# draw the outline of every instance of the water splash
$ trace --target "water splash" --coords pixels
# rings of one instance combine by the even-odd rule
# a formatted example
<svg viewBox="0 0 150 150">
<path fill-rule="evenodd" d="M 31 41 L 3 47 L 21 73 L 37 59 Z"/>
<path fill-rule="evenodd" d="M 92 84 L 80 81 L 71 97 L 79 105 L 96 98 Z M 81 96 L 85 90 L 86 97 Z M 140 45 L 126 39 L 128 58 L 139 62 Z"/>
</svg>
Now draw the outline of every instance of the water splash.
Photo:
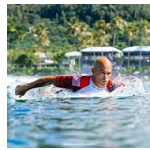
<svg viewBox="0 0 150 150">
<path fill-rule="evenodd" d="M 122 76 L 124 75 L 116 77 L 116 79 L 119 81 L 125 83 L 126 86 L 122 87 L 121 87 L 117 89 L 111 93 L 104 92 L 102 93 L 94 93 L 89 95 L 87 94 L 80 94 L 74 93 L 69 90 L 58 88 L 52 85 L 46 87 L 42 87 L 34 89 L 32 89 L 25 94 L 26 95 L 20 98 L 19 97 L 15 95 L 15 87 L 19 84 L 20 84 L 32 81 L 36 79 L 35 77 L 29 77 L 13 78 L 15 79 L 12 83 L 8 85 L 7 90 L 8 96 L 12 101 L 17 100 L 21 100 L 36 99 L 40 99 L 44 100 L 48 98 L 48 99 L 55 98 L 73 98 L 94 97 L 104 97 L 102 98 L 109 97 L 121 97 L 138 96 L 142 96 L 146 94 L 148 94 L 147 93 L 143 85 L 143 81 L 138 78 L 134 76 Z"/>
<path fill-rule="evenodd" d="M 46 147 L 52 145 L 62 147 L 64 147 L 64 143 L 73 143 L 77 144 L 88 143 L 92 143 L 91 147 L 150 147 L 149 141 L 150 139 L 150 127 L 149 125 L 150 119 L 149 115 L 150 111 L 150 100 L 149 102 L 150 92 L 146 92 L 150 90 L 150 82 L 144 82 L 145 89 L 143 91 L 143 80 L 140 80 L 134 77 L 120 76 L 117 80 L 123 81 L 127 86 L 119 88 L 112 93 L 108 93 L 101 95 L 97 94 L 97 98 L 95 98 L 96 94 L 90 95 L 78 95 L 67 90 L 56 88 L 55 86 L 43 87 L 30 90 L 21 98 L 28 98 L 25 103 L 15 102 L 17 103 L 9 103 L 9 97 L 8 100 L 8 119 L 7 123 L 8 133 L 8 147 L 45 147 L 38 144 L 43 142 Z M 14 91 L 16 85 L 28 82 L 30 78 L 14 78 L 8 86 L 8 94 L 12 102 L 14 102 L 15 96 Z M 88 98 L 79 98 L 84 96 Z M 103 96 L 107 98 L 98 98 Z M 113 96 L 109 98 L 110 94 Z M 22 139 L 19 138 L 24 135 Z M 68 97 L 70 99 L 64 99 Z M 33 100 L 30 98 L 36 98 Z M 76 146 L 82 146 L 81 144 Z M 127 97 L 131 95 L 132 97 Z"/>
<path fill-rule="evenodd" d="M 123 97 L 134 96 L 142 96 L 146 94 L 146 91 L 142 82 L 142 80 L 134 76 L 125 76 L 127 77 L 121 76 L 117 76 L 119 77 L 115 78 L 121 82 L 125 83 L 125 86 L 123 87 L 121 87 L 117 89 L 111 93 L 111 96 Z"/>
</svg>

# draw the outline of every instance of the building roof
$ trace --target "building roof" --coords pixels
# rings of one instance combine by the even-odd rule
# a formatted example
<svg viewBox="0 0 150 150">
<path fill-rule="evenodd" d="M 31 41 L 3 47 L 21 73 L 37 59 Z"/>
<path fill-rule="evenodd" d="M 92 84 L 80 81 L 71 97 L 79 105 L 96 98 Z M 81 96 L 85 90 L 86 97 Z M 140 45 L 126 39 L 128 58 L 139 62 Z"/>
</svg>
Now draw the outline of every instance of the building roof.
<svg viewBox="0 0 150 150">
<path fill-rule="evenodd" d="M 150 46 L 131 46 L 133 47 L 128 47 L 124 49 L 123 48 L 123 52 L 132 52 L 145 51 L 149 51 L 150 53 Z"/>
<path fill-rule="evenodd" d="M 46 56 L 44 52 L 36 52 L 35 55 L 39 56 L 41 58 L 46 58 Z"/>
<path fill-rule="evenodd" d="M 76 51 L 71 51 L 73 52 L 69 52 L 64 55 L 70 57 L 80 56 L 82 55 L 80 52 Z"/>
<path fill-rule="evenodd" d="M 81 52 L 117 52 L 122 53 L 122 51 L 116 48 L 112 47 L 89 47 L 81 50 L 83 51 Z"/>
</svg>

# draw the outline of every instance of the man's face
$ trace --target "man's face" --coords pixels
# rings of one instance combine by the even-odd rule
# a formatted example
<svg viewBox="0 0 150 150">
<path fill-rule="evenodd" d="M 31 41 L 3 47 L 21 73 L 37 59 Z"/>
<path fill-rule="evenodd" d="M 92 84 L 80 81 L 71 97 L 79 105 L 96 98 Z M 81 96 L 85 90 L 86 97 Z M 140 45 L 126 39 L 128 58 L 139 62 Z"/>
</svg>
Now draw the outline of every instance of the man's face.
<svg viewBox="0 0 150 150">
<path fill-rule="evenodd" d="M 95 85 L 102 88 L 102 87 L 106 86 L 110 78 L 111 78 L 112 68 L 111 66 L 99 66 L 101 67 L 94 68 L 92 69 L 93 75 L 93 81 Z"/>
</svg>

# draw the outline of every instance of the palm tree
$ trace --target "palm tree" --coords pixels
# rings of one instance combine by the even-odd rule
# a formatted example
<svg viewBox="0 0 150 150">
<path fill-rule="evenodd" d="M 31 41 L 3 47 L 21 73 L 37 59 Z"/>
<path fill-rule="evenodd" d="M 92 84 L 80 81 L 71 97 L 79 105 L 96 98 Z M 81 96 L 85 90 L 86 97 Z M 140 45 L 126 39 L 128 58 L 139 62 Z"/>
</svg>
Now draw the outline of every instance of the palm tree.
<svg viewBox="0 0 150 150">
<path fill-rule="evenodd" d="M 40 23 L 35 26 L 30 27 L 29 32 L 31 34 L 35 37 L 37 41 L 35 45 L 34 44 L 34 48 L 37 50 L 35 51 L 41 51 L 42 49 L 42 47 L 46 47 L 49 46 L 50 42 L 48 37 L 48 33 L 47 28 L 46 28 L 44 23 Z M 46 54 L 45 50 L 44 48 L 44 51 Z"/>
<path fill-rule="evenodd" d="M 110 34 L 107 33 L 107 31 L 109 28 L 108 24 L 106 24 L 105 20 L 100 20 L 96 22 L 95 21 L 94 29 L 92 33 L 94 42 L 94 45 L 99 46 L 105 46 L 109 45 Z"/>
<path fill-rule="evenodd" d="M 80 32 L 78 24 L 79 23 L 78 18 L 74 17 L 71 19 L 71 22 L 68 22 L 69 27 L 68 27 L 67 31 L 75 37 L 75 44 L 77 51 L 78 49 L 78 38 L 77 40 L 78 35 Z"/>
<path fill-rule="evenodd" d="M 139 32 L 140 30 L 139 35 L 141 36 L 142 46 L 144 42 L 144 41 L 143 38 L 144 40 L 144 36 L 145 38 L 148 34 L 149 29 L 150 31 L 150 25 L 149 21 L 145 20 L 142 20 L 140 23 L 139 28 Z M 142 51 L 140 51 L 140 55 L 139 64 L 139 68 L 141 68 L 141 61 Z"/>
<path fill-rule="evenodd" d="M 91 37 L 92 37 L 90 32 L 89 31 L 88 32 L 89 28 L 88 24 L 87 24 L 83 22 L 79 22 L 77 18 L 75 17 L 73 17 L 71 22 L 68 22 L 69 26 L 68 31 L 70 33 L 75 37 L 75 41 L 76 49 L 80 51 L 80 48 L 82 48 L 86 47 L 91 44 Z M 79 58 L 79 71 L 81 68 L 81 61 Z"/>
<path fill-rule="evenodd" d="M 88 47 L 86 46 L 90 45 L 91 41 L 91 37 L 92 35 L 90 31 L 89 32 L 89 27 L 86 23 L 82 22 L 80 22 L 79 25 L 80 32 L 79 33 L 78 39 L 80 43 L 80 47 L 83 48 Z"/>
<path fill-rule="evenodd" d="M 128 45 L 130 48 L 130 44 L 132 40 L 136 38 L 139 31 L 138 28 L 137 28 L 135 23 L 133 22 L 129 22 L 128 24 L 127 22 L 124 32 L 127 36 L 128 38 Z"/>
<path fill-rule="evenodd" d="M 27 34 L 24 30 L 19 29 L 14 22 L 12 22 L 10 17 L 8 17 L 7 28 L 7 33 L 8 37 L 7 35 L 8 45 L 10 41 L 11 42 L 12 42 L 11 39 L 14 39 L 12 40 L 18 42 L 16 43 L 22 42 Z"/>
<path fill-rule="evenodd" d="M 139 32 L 140 30 L 139 34 L 141 38 L 141 39 L 142 44 L 141 42 L 142 46 L 144 42 L 144 37 L 148 35 L 148 31 L 150 30 L 150 22 L 146 20 L 142 20 L 141 22 L 140 20 L 138 27 L 139 25 Z"/>
<path fill-rule="evenodd" d="M 123 31 L 124 30 L 125 22 L 121 17 L 115 17 L 115 19 L 114 17 L 112 21 L 109 25 L 111 29 L 113 33 L 114 31 L 113 36 L 113 48 L 115 46 L 116 42 L 116 38 L 119 31 Z"/>
<path fill-rule="evenodd" d="M 130 42 L 137 37 L 137 33 L 139 32 L 138 28 L 137 28 L 135 23 L 133 22 L 128 22 L 130 23 L 126 23 L 126 26 L 124 32 L 127 36 L 128 38 L 128 45 L 130 48 Z M 128 69 L 130 65 L 130 52 L 128 52 Z"/>
<path fill-rule="evenodd" d="M 85 46 L 89 45 L 91 36 L 91 33 L 87 30 L 89 30 L 89 28 L 88 24 L 87 24 L 83 22 L 79 22 L 77 18 L 75 17 L 73 17 L 71 21 L 72 22 L 68 22 L 69 26 L 68 28 L 68 32 L 72 34 L 75 38 L 75 43 L 77 51 L 79 47 L 87 47 Z"/>
</svg>

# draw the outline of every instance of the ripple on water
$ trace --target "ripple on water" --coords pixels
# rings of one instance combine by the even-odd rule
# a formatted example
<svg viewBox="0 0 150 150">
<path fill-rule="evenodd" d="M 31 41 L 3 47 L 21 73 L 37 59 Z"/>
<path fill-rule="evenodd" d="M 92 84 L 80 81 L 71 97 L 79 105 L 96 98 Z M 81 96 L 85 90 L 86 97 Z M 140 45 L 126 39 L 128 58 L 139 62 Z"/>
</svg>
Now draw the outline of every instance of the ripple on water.
<svg viewBox="0 0 150 150">
<path fill-rule="evenodd" d="M 146 83 L 144 86 L 145 90 L 145 94 L 142 90 L 138 92 L 139 88 L 143 89 L 143 86 L 134 77 L 135 84 L 128 88 L 118 90 L 108 96 L 102 97 L 95 96 L 95 97 L 90 96 L 84 97 L 76 97 L 67 91 L 63 98 L 63 95 L 42 97 L 42 93 L 38 98 L 38 93 L 41 90 L 32 90 L 27 96 L 25 101 L 21 101 L 15 100 L 11 86 L 8 87 L 7 104 L 7 134 L 8 138 L 7 143 L 7 147 L 76 147 L 137 147 L 150 147 L 149 140 L 150 142 L 150 128 L 149 124 L 150 120 L 150 103 L 149 99 L 150 95 L 150 83 Z M 132 91 L 130 90 L 135 88 L 135 86 L 141 86 L 136 89 Z"/>
</svg>

